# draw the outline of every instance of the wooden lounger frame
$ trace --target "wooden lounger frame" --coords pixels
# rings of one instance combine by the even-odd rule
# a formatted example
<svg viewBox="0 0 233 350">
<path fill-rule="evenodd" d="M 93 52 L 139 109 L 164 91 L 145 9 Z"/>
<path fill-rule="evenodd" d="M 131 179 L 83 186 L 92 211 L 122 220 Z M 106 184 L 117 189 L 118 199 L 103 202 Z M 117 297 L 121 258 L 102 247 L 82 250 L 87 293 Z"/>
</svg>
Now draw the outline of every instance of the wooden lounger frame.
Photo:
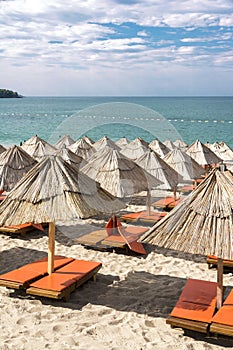
<svg viewBox="0 0 233 350">
<path fill-rule="evenodd" d="M 45 257 L 36 261 L 32 263 L 27 264 L 17 269 L 4 274 L 0 275 L 0 286 L 15 289 L 26 289 L 32 283 L 48 274 L 46 266 L 47 261 L 47 257 Z M 60 256 L 54 256 L 55 262 L 54 269 L 55 271 L 60 268 L 64 266 L 74 260 L 73 258 L 67 258 Z M 37 268 L 35 264 L 45 262 L 45 267 L 41 268 Z M 59 263 L 59 259 L 64 259 L 62 263 Z"/>
<path fill-rule="evenodd" d="M 208 266 L 209 270 L 211 268 L 215 268 L 217 267 L 217 263 L 218 259 L 216 256 L 211 255 L 209 256 L 208 256 L 206 261 L 207 261 Z M 223 266 L 227 268 L 233 268 L 233 260 L 229 260 L 225 259 L 223 261 Z"/>
<path fill-rule="evenodd" d="M 35 283 L 35 287 L 32 283 L 26 291 L 27 294 L 45 297 L 56 299 L 62 299 L 66 301 L 69 301 L 71 293 L 77 288 L 82 285 L 86 282 L 92 278 L 95 283 L 97 273 L 103 265 L 100 263 L 94 263 L 96 266 L 86 273 L 84 273 L 80 277 L 80 273 L 76 273 L 76 277 L 74 276 L 75 272 L 71 273 L 73 277 L 69 278 L 68 273 L 66 273 L 66 282 L 67 286 L 61 290 L 57 290 L 52 288 L 41 288 L 36 286 L 36 284 L 43 284 L 43 280 L 51 278 L 52 279 L 56 279 L 56 277 L 60 278 L 59 274 L 62 274 L 61 269 L 59 269 L 53 273 L 51 275 L 41 279 Z M 73 264 L 71 263 L 65 267 L 69 267 Z M 79 262 L 77 259 L 72 262 Z"/>
<path fill-rule="evenodd" d="M 199 332 L 204 333 L 208 333 L 213 316 L 215 312 L 216 304 L 217 288 L 217 284 L 213 282 L 204 281 L 192 279 L 189 279 L 184 287 L 177 303 L 169 316 L 166 321 L 166 323 L 172 326 Z"/>
<path fill-rule="evenodd" d="M 212 333 L 224 335 L 229 336 L 233 336 L 233 288 L 231 291 L 224 302 L 223 305 L 217 312 L 213 318 L 212 322 L 210 326 L 210 332 Z"/>
</svg>

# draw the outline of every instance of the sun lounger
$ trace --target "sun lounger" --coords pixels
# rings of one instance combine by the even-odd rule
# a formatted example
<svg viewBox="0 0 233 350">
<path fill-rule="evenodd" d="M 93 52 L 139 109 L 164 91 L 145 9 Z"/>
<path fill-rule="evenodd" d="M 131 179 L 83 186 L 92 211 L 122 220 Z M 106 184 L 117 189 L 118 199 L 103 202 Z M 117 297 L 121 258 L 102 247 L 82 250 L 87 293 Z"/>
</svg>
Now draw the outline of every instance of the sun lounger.
<svg viewBox="0 0 233 350">
<path fill-rule="evenodd" d="M 29 288 L 26 291 L 27 294 L 52 298 L 57 299 L 63 299 L 68 302 L 71 292 L 72 292 L 81 285 L 92 278 L 93 278 L 95 282 L 97 272 L 102 266 L 102 264 L 97 262 L 80 260 L 74 260 L 67 265 L 63 267 L 58 269 L 50 275 L 42 278 L 35 282 L 30 284 Z"/>
<path fill-rule="evenodd" d="M 4 286 L 8 288 L 19 289 L 25 289 L 34 281 L 47 275 L 47 267 L 48 263 L 47 256 L 41 259 L 31 263 L 25 265 L 15 270 L 7 272 L 7 273 L 0 275 L 0 286 Z M 54 256 L 54 270 L 62 267 L 67 264 L 68 264 L 74 260 L 73 258 L 68 258 L 61 256 Z"/>
<path fill-rule="evenodd" d="M 24 224 L 10 226 L 6 226 L 0 227 L 0 231 L 2 232 L 9 233 L 18 234 L 23 236 L 24 235 L 28 232 L 36 229 L 42 231 L 44 231 L 42 224 L 26 223 Z"/>
<path fill-rule="evenodd" d="M 221 334 L 229 336 L 233 336 L 233 290 L 231 290 L 231 291 L 226 299 L 223 304 L 223 305 L 218 311 L 212 319 L 212 322 L 210 326 L 210 332 L 212 333 Z"/>
<path fill-rule="evenodd" d="M 213 255 L 209 255 L 207 258 L 207 263 L 209 268 L 217 267 L 217 263 L 218 259 L 217 257 Z M 233 260 L 229 260 L 225 259 L 223 261 L 223 266 L 227 268 L 233 268 Z"/>
<path fill-rule="evenodd" d="M 103 250 L 115 249 L 119 249 L 128 252 L 131 250 L 137 253 L 142 254 L 147 254 L 141 242 L 137 242 L 137 241 L 141 235 L 147 231 L 146 227 L 132 226 L 124 227 L 116 216 L 112 216 L 109 220 L 105 227 L 105 229 L 101 230 L 94 231 L 80 237 L 76 240 L 78 243 L 88 247 Z"/>
<path fill-rule="evenodd" d="M 121 219 L 126 222 L 130 222 L 152 224 L 156 223 L 158 221 L 166 215 L 168 213 L 164 212 L 154 211 L 150 212 L 150 215 L 147 214 L 147 211 L 138 211 L 140 212 L 132 213 L 128 213 L 121 216 Z"/>
<path fill-rule="evenodd" d="M 197 186 L 193 185 L 187 185 L 182 187 L 178 190 L 183 193 L 187 193 L 192 192 L 195 188 Z"/>
<path fill-rule="evenodd" d="M 178 204 L 180 203 L 183 198 L 180 198 L 176 200 L 174 200 L 174 197 L 165 197 L 151 204 L 155 208 L 161 208 L 167 210 L 169 210 L 173 208 Z"/>
<path fill-rule="evenodd" d="M 193 279 L 189 279 L 186 284 L 181 294 L 177 303 L 166 321 L 166 323 L 171 325 L 173 327 L 179 327 L 204 333 L 208 332 L 215 310 L 216 305 L 217 293 L 217 283 Z"/>
</svg>

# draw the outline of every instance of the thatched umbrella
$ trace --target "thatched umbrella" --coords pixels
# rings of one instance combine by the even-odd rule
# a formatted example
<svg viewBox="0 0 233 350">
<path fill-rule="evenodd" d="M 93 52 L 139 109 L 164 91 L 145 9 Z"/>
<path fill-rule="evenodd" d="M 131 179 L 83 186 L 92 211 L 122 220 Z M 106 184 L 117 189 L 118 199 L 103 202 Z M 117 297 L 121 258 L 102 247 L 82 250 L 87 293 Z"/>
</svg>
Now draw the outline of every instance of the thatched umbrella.
<svg viewBox="0 0 233 350">
<path fill-rule="evenodd" d="M 233 161 L 233 150 L 223 141 L 219 142 L 216 142 L 213 144 L 208 143 L 206 144 L 208 148 L 209 148 L 220 158 L 225 161 Z"/>
<path fill-rule="evenodd" d="M 121 198 L 127 197 L 143 191 L 148 191 L 147 204 L 149 208 L 150 194 L 150 189 L 159 185 L 162 182 L 147 172 L 134 162 L 116 150 L 106 146 L 106 148 L 97 152 L 89 159 L 88 164 L 81 169 L 86 174 L 100 183 L 102 187 L 115 196 Z"/>
<path fill-rule="evenodd" d="M 175 170 L 183 177 L 183 181 L 192 181 L 200 178 L 205 174 L 205 170 L 192 158 L 186 153 L 177 148 L 168 153 L 163 159 L 167 164 L 168 164 Z"/>
<path fill-rule="evenodd" d="M 50 144 L 46 141 L 36 135 L 23 143 L 21 147 L 32 157 L 39 161 L 45 157 L 45 156 L 54 155 L 57 149 Z"/>
<path fill-rule="evenodd" d="M 79 156 L 87 160 L 92 154 L 96 151 L 91 143 L 87 141 L 85 137 L 83 137 L 75 142 L 75 143 L 70 146 L 69 147 L 70 150 Z"/>
<path fill-rule="evenodd" d="M 132 141 L 121 150 L 121 153 L 132 160 L 136 160 L 148 151 L 148 143 L 142 139 L 138 137 Z"/>
<path fill-rule="evenodd" d="M 170 140 L 166 140 L 162 143 L 168 148 L 170 149 L 168 150 L 175 150 L 173 149 L 177 148 L 174 143 Z"/>
<path fill-rule="evenodd" d="M 117 146 L 115 142 L 110 139 L 109 137 L 105 136 L 103 137 L 93 144 L 94 149 L 97 151 L 98 151 L 105 148 L 105 147 L 109 147 L 116 150 L 120 151 L 120 147 Z"/>
<path fill-rule="evenodd" d="M 80 218 L 87 218 L 99 214 L 100 212 L 111 213 L 126 207 L 122 202 L 100 187 L 100 185 L 81 172 L 77 172 L 77 168 L 67 163 L 60 156 L 51 156 L 45 158 L 23 177 L 0 205 L 0 226 L 9 226 L 26 222 L 39 223 L 49 222 L 49 260 L 48 271 L 50 274 L 53 270 L 55 233 L 55 222 L 68 222 Z"/>
<path fill-rule="evenodd" d="M 168 147 L 159 140 L 158 139 L 154 139 L 154 141 L 153 139 L 149 145 L 150 148 L 160 156 L 163 158 L 170 150 Z"/>
<path fill-rule="evenodd" d="M 214 165 L 216 165 L 222 162 L 222 159 L 221 159 L 213 152 L 199 140 L 197 140 L 191 144 L 186 151 L 186 153 L 192 157 L 197 163 L 204 167 L 208 167 Z"/>
<path fill-rule="evenodd" d="M 212 254 L 218 257 L 218 285 L 217 294 L 218 300 L 217 304 L 219 309 L 222 302 L 222 295 L 223 289 L 222 285 L 223 277 L 223 259 L 233 259 L 233 197 L 233 174 L 228 170 L 216 168 L 204 179 L 202 183 L 168 214 L 150 229 L 147 233 L 142 236 L 141 241 L 171 249 L 182 251 L 193 254 L 209 255 Z"/>
<path fill-rule="evenodd" d="M 115 142 L 117 146 L 121 148 L 122 149 L 130 143 L 130 141 L 125 137 L 120 138 L 118 141 Z"/>
<path fill-rule="evenodd" d="M 82 167 L 87 164 L 87 161 L 81 157 L 70 150 L 70 149 L 63 146 L 63 147 L 56 151 L 56 155 L 61 156 L 66 162 L 75 166 L 79 169 L 81 167 Z"/>
<path fill-rule="evenodd" d="M 178 139 L 174 141 L 173 144 L 178 148 L 183 151 L 186 151 L 188 147 L 188 144 L 183 141 L 184 140 Z"/>
<path fill-rule="evenodd" d="M 11 147 L 4 152 L 0 154 L 0 191 L 10 191 L 21 178 L 25 174 L 32 168 L 37 164 L 37 161 L 24 151 L 21 147 L 15 145 Z"/>
<path fill-rule="evenodd" d="M 55 145 L 55 147 L 59 149 L 64 147 L 65 146 L 67 147 L 73 144 L 74 143 L 76 142 L 68 135 L 64 135 Z"/>
<path fill-rule="evenodd" d="M 182 175 L 181 175 L 169 165 L 155 152 L 149 149 L 148 149 L 146 153 L 144 153 L 141 157 L 136 160 L 136 163 L 144 169 L 146 170 L 152 175 L 161 181 L 161 184 L 156 188 L 160 189 L 169 190 L 173 190 L 174 192 L 174 198 L 176 201 L 176 189 L 178 184 L 182 179 Z"/>
<path fill-rule="evenodd" d="M 0 144 L 0 154 L 4 152 L 5 150 L 6 152 L 6 148 Z"/>
</svg>

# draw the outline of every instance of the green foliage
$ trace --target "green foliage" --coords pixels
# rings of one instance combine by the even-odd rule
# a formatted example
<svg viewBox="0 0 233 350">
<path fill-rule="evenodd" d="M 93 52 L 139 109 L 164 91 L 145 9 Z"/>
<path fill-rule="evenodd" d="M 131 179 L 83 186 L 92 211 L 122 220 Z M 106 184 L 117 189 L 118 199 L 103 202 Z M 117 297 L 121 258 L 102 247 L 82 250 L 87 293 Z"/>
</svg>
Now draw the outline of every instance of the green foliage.
<svg viewBox="0 0 233 350">
<path fill-rule="evenodd" d="M 20 98 L 23 97 L 16 92 L 10 90 L 4 89 L 0 89 L 0 98 Z"/>
</svg>

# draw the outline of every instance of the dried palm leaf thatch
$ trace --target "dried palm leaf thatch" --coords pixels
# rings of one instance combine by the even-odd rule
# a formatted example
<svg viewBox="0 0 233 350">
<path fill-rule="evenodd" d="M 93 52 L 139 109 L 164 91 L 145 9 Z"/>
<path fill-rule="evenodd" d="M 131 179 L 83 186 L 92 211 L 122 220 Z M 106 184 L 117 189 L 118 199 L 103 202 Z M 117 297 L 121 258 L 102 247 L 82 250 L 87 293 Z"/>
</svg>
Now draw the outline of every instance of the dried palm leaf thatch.
<svg viewBox="0 0 233 350">
<path fill-rule="evenodd" d="M 134 162 L 126 157 L 118 151 L 108 147 L 106 148 L 95 153 L 89 160 L 87 165 L 82 168 L 82 171 L 93 179 L 99 182 L 103 188 L 115 196 L 121 198 L 126 197 L 151 188 L 156 187 L 162 182 L 147 172 Z"/>
<path fill-rule="evenodd" d="M 95 151 L 96 151 L 91 143 L 87 141 L 85 137 L 83 137 L 70 146 L 69 147 L 70 150 L 82 158 L 87 160 L 91 155 L 95 153 Z"/>
<path fill-rule="evenodd" d="M 31 137 L 31 138 L 23 143 L 22 148 L 32 157 L 39 161 L 45 157 L 45 156 L 54 155 L 57 149 L 51 145 L 47 142 L 36 135 L 36 136 Z"/>
<path fill-rule="evenodd" d="M 118 141 L 115 142 L 117 146 L 121 148 L 122 149 L 130 143 L 130 141 L 125 137 L 120 138 Z"/>
<path fill-rule="evenodd" d="M 63 148 L 64 146 L 67 147 L 75 143 L 75 141 L 68 135 L 64 135 L 61 139 L 60 137 L 60 141 L 59 139 L 58 141 L 55 145 L 56 148 L 59 149 Z"/>
<path fill-rule="evenodd" d="M 121 153 L 127 157 L 132 160 L 136 160 L 137 159 L 147 152 L 148 148 L 148 143 L 142 139 L 141 138 L 137 138 L 131 142 L 127 145 L 121 150 Z"/>
<path fill-rule="evenodd" d="M 221 171 L 216 168 L 204 179 L 202 183 L 165 217 L 150 229 L 141 239 L 142 241 L 167 248 L 195 254 L 207 255 L 212 254 L 223 259 L 233 259 L 233 175 L 229 170 Z"/>
<path fill-rule="evenodd" d="M 201 165 L 199 164 L 192 158 L 186 153 L 177 148 L 168 153 L 163 159 L 167 164 L 168 164 L 175 170 L 183 177 L 183 181 L 190 181 L 194 179 L 198 179 L 202 177 L 205 173 L 205 171 Z"/>
<path fill-rule="evenodd" d="M 170 150 L 168 147 L 159 140 L 158 139 L 154 139 L 154 141 L 153 139 L 149 145 L 149 147 L 161 157 L 163 158 Z"/>
<path fill-rule="evenodd" d="M 221 163 L 222 161 L 222 159 L 220 158 L 206 146 L 198 140 L 195 141 L 195 142 L 190 145 L 186 151 L 186 153 L 192 157 L 197 163 L 203 166 L 204 166 Z"/>
<path fill-rule="evenodd" d="M 116 150 L 120 151 L 120 147 L 116 145 L 116 143 L 109 138 L 110 137 L 105 136 L 103 137 L 93 144 L 93 146 L 97 152 L 98 151 L 101 149 L 104 149 L 105 147 L 109 147 Z"/>
<path fill-rule="evenodd" d="M 0 225 L 4 226 L 24 223 L 29 222 L 39 223 L 46 222 L 65 222 L 79 218 L 87 218 L 98 214 L 102 212 L 109 213 L 115 212 L 125 207 L 123 203 L 101 188 L 100 185 L 81 172 L 77 172 L 77 168 L 67 163 L 60 156 L 49 156 L 39 163 L 28 173 L 21 179 L 0 206 Z"/>
<path fill-rule="evenodd" d="M 209 144 L 208 142 L 208 146 L 217 156 L 225 161 L 233 161 L 233 150 L 223 141 L 221 142 L 216 142 L 213 144 Z"/>
<path fill-rule="evenodd" d="M 0 154 L 6 151 L 6 148 L 2 145 L 0 143 Z"/>
<path fill-rule="evenodd" d="M 160 189 L 169 190 L 173 190 L 177 187 L 178 183 L 182 180 L 182 176 L 162 159 L 158 154 L 153 151 L 149 149 L 148 149 L 146 153 L 144 153 L 141 157 L 136 160 L 136 163 L 151 174 L 152 175 L 161 181 L 161 184 L 156 188 Z"/>
<path fill-rule="evenodd" d="M 72 164 L 78 168 L 82 167 L 87 164 L 87 161 L 80 156 L 71 151 L 70 149 L 63 146 L 63 147 L 56 151 L 56 155 L 61 156 L 64 160 L 70 164 Z"/>
<path fill-rule="evenodd" d="M 23 176 L 24 175 L 37 164 L 37 161 L 33 158 L 20 147 L 15 145 L 4 152 L 0 154 L 0 189 L 6 191 L 10 191 Z"/>
</svg>

